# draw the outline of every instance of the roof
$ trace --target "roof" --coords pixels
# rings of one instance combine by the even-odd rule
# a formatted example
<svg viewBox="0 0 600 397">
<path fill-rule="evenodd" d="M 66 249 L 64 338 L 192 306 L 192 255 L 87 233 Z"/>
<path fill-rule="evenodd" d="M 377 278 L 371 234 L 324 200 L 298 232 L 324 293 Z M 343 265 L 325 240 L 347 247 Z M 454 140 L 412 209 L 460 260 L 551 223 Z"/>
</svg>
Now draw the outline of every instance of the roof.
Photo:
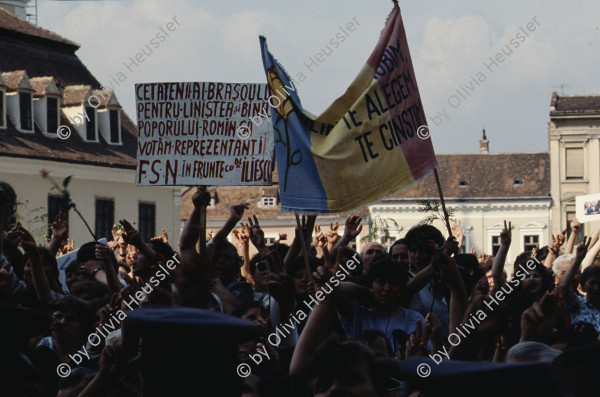
<svg viewBox="0 0 600 397">
<path fill-rule="evenodd" d="M 230 206 L 245 202 L 249 203 L 249 209 L 245 212 L 246 214 L 255 215 L 260 219 L 270 218 L 271 219 L 282 219 L 295 223 L 295 215 L 287 213 L 281 213 L 280 209 L 281 207 L 279 191 L 279 184 L 277 170 L 274 170 L 272 178 L 273 182 L 273 186 L 221 187 L 209 187 L 209 191 L 215 200 L 215 205 L 208 207 L 207 214 L 207 220 L 226 220 L 229 216 Z M 195 190 L 194 188 L 184 189 L 181 200 L 181 219 L 187 219 L 193 208 L 191 198 Z M 333 214 L 332 216 L 343 218 L 355 214 L 365 218 L 368 216 L 368 208 L 365 206 L 356 209 L 350 213 L 342 214 Z M 276 202 L 275 207 L 263 207 L 259 206 L 263 197 L 274 197 Z"/>
<path fill-rule="evenodd" d="M 550 197 L 550 157 L 548 153 L 507 153 L 503 154 L 436 154 L 439 164 L 438 171 L 444 198 L 449 199 L 474 198 L 512 198 L 535 197 Z M 421 180 L 402 191 L 386 199 L 423 199 L 440 198 L 433 172 Z M 461 182 L 466 182 L 469 186 L 461 186 Z M 518 184 L 519 180 L 523 183 Z"/>
<path fill-rule="evenodd" d="M 78 44 L 48 30 L 42 28 L 18 17 L 6 10 L 0 8 L 0 30 L 8 31 L 14 34 L 17 33 L 24 36 L 28 36 L 35 39 L 41 39 L 79 48 Z"/>
<path fill-rule="evenodd" d="M 18 89 L 33 89 L 29 82 L 27 75 L 25 70 L 15 70 L 17 71 L 3 72 L 1 74 L 6 86 L 11 91 L 15 91 Z"/>
<path fill-rule="evenodd" d="M 573 95 L 565 96 L 563 95 L 559 96 L 556 91 L 553 93 L 550 108 L 550 116 L 573 115 L 600 115 L 600 95 Z"/>
<path fill-rule="evenodd" d="M 57 88 L 54 82 L 52 77 L 45 76 L 47 77 L 41 77 L 33 78 L 29 80 L 35 92 L 34 96 L 38 97 L 43 96 L 49 94 L 61 94 L 57 90 Z"/>
<path fill-rule="evenodd" d="M 76 106 L 81 105 L 86 99 L 92 88 L 88 85 L 74 85 L 72 86 L 68 86 L 64 88 L 63 97 L 63 106 Z"/>
<path fill-rule="evenodd" d="M 13 90 L 26 75 L 31 83 L 30 88 L 37 93 L 55 89 L 62 94 L 61 105 L 82 106 L 88 95 L 102 87 L 98 81 L 74 53 L 80 47 L 73 42 L 21 19 L 0 8 L 0 71 L 8 89 Z M 60 124 L 69 127 L 72 133 L 68 139 L 46 137 L 34 122 L 34 133 L 24 133 L 17 130 L 11 119 L 7 116 L 7 129 L 0 129 L 0 156 L 27 158 L 118 168 L 135 169 L 136 165 L 137 133 L 135 125 L 122 109 L 119 109 L 121 116 L 121 145 L 110 145 L 99 132 L 99 142 L 86 142 L 76 133 L 75 128 L 62 111 Z M 100 96 L 100 109 L 107 102 Z M 106 97 L 108 90 L 102 92 Z"/>
<path fill-rule="evenodd" d="M 60 90 L 68 85 L 85 84 L 90 85 L 95 88 L 100 88 L 100 84 L 75 54 L 79 45 L 56 34 L 17 17 L 6 10 L 0 9 L 0 71 L 13 71 L 25 69 L 29 77 L 52 76 Z"/>
</svg>

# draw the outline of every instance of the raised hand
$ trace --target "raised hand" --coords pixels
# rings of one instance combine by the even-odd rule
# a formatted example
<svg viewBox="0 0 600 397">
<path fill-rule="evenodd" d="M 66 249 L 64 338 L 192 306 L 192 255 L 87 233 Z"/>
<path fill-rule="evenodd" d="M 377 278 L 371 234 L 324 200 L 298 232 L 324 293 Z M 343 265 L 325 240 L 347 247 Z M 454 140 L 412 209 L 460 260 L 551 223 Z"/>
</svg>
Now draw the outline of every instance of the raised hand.
<svg viewBox="0 0 600 397">
<path fill-rule="evenodd" d="M 236 223 L 240 221 L 244 215 L 244 211 L 249 208 L 249 204 L 247 203 L 239 203 L 241 204 L 234 205 L 230 207 L 230 218 L 236 222 Z"/>
<path fill-rule="evenodd" d="M 521 341 L 541 341 L 551 333 L 558 317 L 557 295 L 546 292 L 545 294 L 539 302 L 534 302 L 532 306 L 523 312 L 521 319 Z"/>
<path fill-rule="evenodd" d="M 425 330 L 423 329 L 423 325 L 421 319 L 416 319 L 416 332 L 411 334 L 409 338 L 406 343 L 406 351 L 405 349 L 406 358 L 421 356 L 425 356 L 427 353 L 427 346 L 429 339 L 431 335 L 431 327 Z"/>
<path fill-rule="evenodd" d="M 589 246 L 591 242 L 591 237 L 589 238 L 585 235 L 584 238 L 583 242 L 578 245 L 576 251 L 576 260 L 580 262 L 581 263 L 585 257 L 589 248 Z"/>
<path fill-rule="evenodd" d="M 346 240 L 350 241 L 354 240 L 358 236 L 359 236 L 362 230 L 362 225 L 360 225 L 362 218 L 355 214 L 349 217 L 348 217 L 345 223 L 343 236 Z"/>
<path fill-rule="evenodd" d="M 447 255 L 449 256 L 458 254 L 459 250 L 459 245 L 455 236 L 450 236 L 446 241 L 443 248 L 443 252 Z"/>
<path fill-rule="evenodd" d="M 315 224 L 314 229 L 315 234 L 314 232 L 313 244 L 317 249 L 321 249 L 325 246 L 327 245 L 327 238 L 321 230 L 320 226 Z"/>
<path fill-rule="evenodd" d="M 504 224 L 504 229 L 501 231 L 500 236 L 500 241 L 502 245 L 510 246 L 511 242 L 512 232 L 511 233 L 512 226 L 510 220 L 508 223 L 508 227 L 505 219 Z"/>
<path fill-rule="evenodd" d="M 579 230 L 581 225 L 577 218 L 573 218 L 570 222 L 571 231 L 576 234 Z"/>
<path fill-rule="evenodd" d="M 265 247 L 265 242 L 264 231 L 260 227 L 257 217 L 253 215 L 253 219 L 249 217 L 248 219 L 249 223 L 248 222 L 250 233 L 250 240 L 257 249 L 260 248 Z"/>
<path fill-rule="evenodd" d="M 331 249 L 340 238 L 339 233 L 338 235 L 337 231 L 339 227 L 338 222 L 337 220 L 334 224 L 330 222 L 330 230 L 327 234 L 327 241 L 328 247 L 331 251 Z"/>
<path fill-rule="evenodd" d="M 458 243 L 459 249 L 463 245 L 464 237 L 464 231 L 461 227 L 460 222 L 460 220 L 456 221 L 455 220 L 451 228 L 453 236 L 457 238 L 456 239 Z"/>
<path fill-rule="evenodd" d="M 61 241 L 65 239 L 68 234 L 69 229 L 66 214 L 60 211 L 56 217 L 55 222 L 51 225 L 52 237 Z"/>
<path fill-rule="evenodd" d="M 196 190 L 192 196 L 192 202 L 197 210 L 202 207 L 206 207 L 210 205 L 211 201 L 211 196 L 206 187 L 207 186 L 199 186 Z"/>
<path fill-rule="evenodd" d="M 112 253 L 109 247 L 102 244 L 96 244 L 95 249 L 95 255 L 97 259 L 103 261 L 107 266 L 111 264 L 111 257 Z"/>
<path fill-rule="evenodd" d="M 139 233 L 127 220 L 124 219 L 119 221 L 120 224 L 123 225 L 124 230 L 121 236 L 122 236 L 125 242 L 131 245 L 136 245 L 143 244 L 141 237 Z"/>
</svg>

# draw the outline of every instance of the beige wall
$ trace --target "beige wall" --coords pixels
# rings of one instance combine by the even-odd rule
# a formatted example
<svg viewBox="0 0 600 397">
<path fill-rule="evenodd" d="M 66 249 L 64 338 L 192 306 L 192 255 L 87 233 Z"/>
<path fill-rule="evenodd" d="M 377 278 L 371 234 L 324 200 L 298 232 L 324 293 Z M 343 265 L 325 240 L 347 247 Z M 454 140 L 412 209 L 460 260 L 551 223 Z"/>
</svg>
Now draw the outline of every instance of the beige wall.
<svg viewBox="0 0 600 397">
<path fill-rule="evenodd" d="M 56 190 L 50 191 L 52 185 L 40 176 L 39 172 L 42 168 L 50 171 L 50 175 L 60 184 L 66 176 L 73 175 L 68 190 L 73 200 L 93 231 L 95 230 L 95 198 L 109 198 L 115 201 L 115 224 L 119 219 L 138 220 L 138 202 L 156 203 L 156 235 L 160 235 L 162 227 L 166 229 L 171 245 L 176 249 L 179 238 L 179 209 L 177 200 L 180 195 L 179 189 L 163 187 L 135 187 L 135 171 L 112 168 L 37 160 L 0 157 L 0 181 L 8 183 L 15 191 L 19 199 L 29 201 L 28 208 L 33 209 L 42 207 L 47 215 L 47 194 L 56 194 Z M 72 209 L 69 214 L 70 226 L 70 238 L 74 239 L 76 247 L 93 239 L 77 214 Z"/>
<path fill-rule="evenodd" d="M 554 117 L 548 124 L 551 162 L 551 192 L 553 200 L 552 215 L 552 233 L 557 235 L 566 225 L 567 221 L 566 212 L 575 212 L 575 196 L 600 193 L 600 118 L 582 117 L 564 117 L 558 118 Z M 566 180 L 565 148 L 583 148 L 584 176 L 582 180 Z M 584 225 L 584 234 L 589 235 L 600 226 L 600 222 L 589 222 Z"/>
<path fill-rule="evenodd" d="M 502 229 L 504 220 L 512 221 L 512 242 L 508 253 L 506 267 L 507 272 L 512 271 L 512 264 L 517 255 L 524 251 L 524 235 L 537 235 L 539 247 L 547 245 L 550 238 L 550 201 L 547 197 L 538 199 L 502 200 L 472 201 L 468 203 L 457 203 L 447 199 L 446 206 L 454 210 L 454 219 L 459 220 L 465 232 L 464 245 L 468 254 L 473 246 L 478 253 L 492 254 L 492 236 L 499 236 Z M 411 201 L 388 203 L 384 201 L 370 206 L 371 217 L 377 216 L 394 219 L 400 228 L 394 233 L 397 238 L 403 238 L 410 228 L 426 217 L 423 213 L 418 212 L 419 205 Z M 445 225 L 440 221 L 436 221 L 432 224 L 441 231 L 445 238 L 448 234 Z"/>
</svg>

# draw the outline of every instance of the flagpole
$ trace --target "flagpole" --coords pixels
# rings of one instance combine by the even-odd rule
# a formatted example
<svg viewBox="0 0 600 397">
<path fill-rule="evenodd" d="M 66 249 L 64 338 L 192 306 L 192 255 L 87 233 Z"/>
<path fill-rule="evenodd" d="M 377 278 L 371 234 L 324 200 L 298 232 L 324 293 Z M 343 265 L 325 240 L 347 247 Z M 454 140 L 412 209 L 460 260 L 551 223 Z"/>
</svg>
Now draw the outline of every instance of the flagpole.
<svg viewBox="0 0 600 397">
<path fill-rule="evenodd" d="M 445 220 L 446 227 L 449 234 L 449 237 L 452 237 L 452 233 L 449 221 L 449 217 L 446 208 L 444 198 L 438 173 L 437 168 L 434 168 L 434 174 L 439 194 L 443 212 Z"/>
<path fill-rule="evenodd" d="M 312 281 L 312 276 L 309 264 L 308 257 L 302 226 L 300 222 L 299 215 L 295 213 L 295 216 L 299 233 L 301 244 L 302 256 L 303 254 L 306 269 L 309 282 L 310 281 Z"/>
</svg>

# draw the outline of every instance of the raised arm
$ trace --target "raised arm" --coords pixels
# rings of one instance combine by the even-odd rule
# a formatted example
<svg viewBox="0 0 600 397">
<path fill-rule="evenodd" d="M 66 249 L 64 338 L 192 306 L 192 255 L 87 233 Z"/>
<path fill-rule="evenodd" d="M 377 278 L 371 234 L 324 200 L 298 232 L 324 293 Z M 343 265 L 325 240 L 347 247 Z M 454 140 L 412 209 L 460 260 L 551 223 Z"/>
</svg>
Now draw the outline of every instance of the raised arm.
<svg viewBox="0 0 600 397">
<path fill-rule="evenodd" d="M 249 241 L 250 233 L 249 226 L 242 223 L 242 227 L 240 231 L 236 232 L 234 229 L 234 237 L 237 242 L 238 252 L 243 258 L 243 264 L 240 270 L 242 277 L 249 283 L 254 286 L 254 281 L 251 274 L 250 269 Z"/>
<path fill-rule="evenodd" d="M 230 213 L 229 217 L 224 225 L 212 238 L 213 242 L 225 241 L 227 237 L 236 226 L 238 222 L 242 219 L 245 210 L 248 209 L 249 205 L 248 203 L 239 203 L 241 204 L 234 205 L 230 207 Z"/>
<path fill-rule="evenodd" d="M 571 286 L 574 278 L 577 273 L 582 262 L 588 250 L 591 240 L 584 236 L 584 242 L 580 243 L 577 247 L 576 254 L 574 260 L 562 279 L 560 285 L 564 293 L 566 303 L 569 304 L 575 299 L 575 293 Z"/>
<path fill-rule="evenodd" d="M 575 217 L 570 223 L 571 229 L 571 234 L 569 235 L 565 249 L 565 254 L 571 254 L 573 251 L 577 238 L 578 232 L 581 226 L 579 222 Z"/>
<path fill-rule="evenodd" d="M 581 267 L 582 271 L 589 266 L 593 264 L 595 259 L 600 252 L 600 240 L 596 240 L 596 241 L 595 245 L 593 242 L 593 238 L 592 236 L 589 246 L 592 248 L 589 248 L 586 255 L 582 262 L 582 266 Z"/>
<path fill-rule="evenodd" d="M 21 246 L 28 256 L 31 264 L 32 278 L 35 291 L 38 298 L 41 304 L 44 308 L 53 300 L 50 287 L 49 282 L 43 268 L 40 254 L 34 238 L 19 222 L 12 231 L 15 231 L 19 239 L 19 245 Z"/>
<path fill-rule="evenodd" d="M 95 248 L 95 254 L 96 258 L 103 261 L 104 265 L 104 271 L 106 275 L 107 284 L 112 293 L 118 293 L 123 287 L 116 273 L 112 260 L 113 254 L 109 247 L 105 245 L 101 244 L 97 244 Z"/>
<path fill-rule="evenodd" d="M 504 228 L 501 232 L 500 237 L 501 245 L 494 259 L 492 269 L 492 274 L 494 282 L 494 290 L 498 290 L 504 285 L 506 281 L 503 275 L 504 268 L 507 255 L 511 242 L 511 222 L 508 222 L 508 227 L 506 221 L 504 221 Z"/>
<path fill-rule="evenodd" d="M 61 244 L 67 236 L 69 229 L 66 214 L 61 211 L 58 214 L 55 219 L 55 222 L 51 226 L 52 235 L 49 243 L 48 248 L 52 254 L 56 256 L 61 246 Z"/>
<path fill-rule="evenodd" d="M 311 215 L 307 217 L 302 216 L 301 226 L 300 231 L 296 225 L 296 230 L 295 237 L 284 259 L 285 266 L 287 266 L 295 260 L 300 254 L 302 249 L 301 244 L 300 232 L 304 233 L 305 242 L 308 246 L 307 251 L 310 246 L 311 240 L 312 231 L 315 225 L 316 220 L 316 216 Z"/>
<path fill-rule="evenodd" d="M 334 249 L 342 246 L 346 246 L 358 236 L 359 236 L 362 230 L 361 219 L 362 218 L 355 214 L 347 218 L 344 227 L 344 232 L 342 236 L 335 245 Z"/>
<path fill-rule="evenodd" d="M 456 329 L 462 319 L 468 304 L 468 298 L 464 284 L 460 276 L 456 262 L 449 255 L 458 253 L 458 243 L 454 237 L 449 237 L 444 246 L 444 248 L 437 260 L 432 261 L 432 265 L 438 269 L 441 277 L 450 290 L 451 296 L 449 306 L 450 321 L 449 326 L 450 331 Z"/>
<path fill-rule="evenodd" d="M 184 226 L 180 238 L 180 251 L 182 256 L 189 254 L 197 254 L 196 245 L 199 239 L 201 233 L 206 233 L 206 230 L 201 230 L 202 226 L 200 225 L 201 213 L 206 211 L 206 206 L 210 203 L 211 197 L 205 186 L 199 186 L 196 190 L 192 197 L 192 201 L 194 208 L 190 214 L 189 217 Z"/>
</svg>

